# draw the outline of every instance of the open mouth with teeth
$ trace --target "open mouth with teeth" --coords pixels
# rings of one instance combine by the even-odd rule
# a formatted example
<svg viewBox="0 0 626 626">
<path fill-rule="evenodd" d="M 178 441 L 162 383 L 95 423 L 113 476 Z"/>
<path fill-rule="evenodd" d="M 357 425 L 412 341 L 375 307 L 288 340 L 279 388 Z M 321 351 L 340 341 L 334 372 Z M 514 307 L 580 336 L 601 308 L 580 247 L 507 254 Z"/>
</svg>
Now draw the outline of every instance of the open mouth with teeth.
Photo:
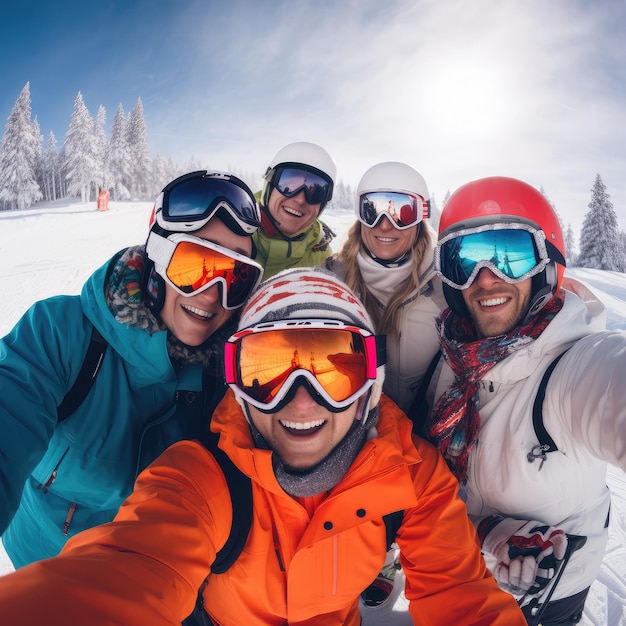
<svg viewBox="0 0 626 626">
<path fill-rule="evenodd" d="M 303 213 L 291 207 L 285 206 L 280 207 L 286 212 L 291 215 L 299 218 L 303 217 Z"/>
<path fill-rule="evenodd" d="M 202 320 L 211 320 L 214 314 L 192 306 L 183 303 L 182 307 L 185 312 L 195 319 Z"/>
<path fill-rule="evenodd" d="M 392 237 L 377 236 L 376 238 L 379 242 L 384 243 L 392 243 L 398 240 L 397 239 Z"/>
<path fill-rule="evenodd" d="M 289 434 L 300 437 L 310 435 L 316 433 L 328 422 L 320 419 L 307 422 L 295 422 L 283 420 L 280 420 L 280 423 Z"/>
<path fill-rule="evenodd" d="M 507 297 L 499 297 L 497 298 L 492 298 L 478 301 L 482 307 L 492 307 L 501 305 L 506 303 L 511 299 Z"/>
</svg>

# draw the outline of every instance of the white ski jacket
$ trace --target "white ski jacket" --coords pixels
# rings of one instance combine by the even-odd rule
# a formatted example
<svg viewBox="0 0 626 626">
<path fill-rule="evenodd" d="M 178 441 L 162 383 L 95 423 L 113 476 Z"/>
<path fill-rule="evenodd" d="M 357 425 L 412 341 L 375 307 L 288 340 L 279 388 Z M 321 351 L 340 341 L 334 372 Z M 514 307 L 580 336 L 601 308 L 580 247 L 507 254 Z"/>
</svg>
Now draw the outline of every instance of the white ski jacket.
<svg viewBox="0 0 626 626">
<path fill-rule="evenodd" d="M 588 587 L 597 576 L 605 552 L 610 496 L 605 480 L 606 462 L 626 469 L 626 332 L 605 330 L 606 309 L 588 288 L 574 279 L 565 277 L 563 284 L 566 294 L 564 307 L 535 342 L 509 356 L 492 368 L 480 383 L 480 427 L 476 444 L 470 455 L 468 480 L 460 492 L 476 525 L 484 515 L 495 515 L 540 521 L 568 532 L 588 536 L 587 544 L 572 556 L 551 600 L 570 596 Z M 553 372 L 547 386 L 543 410 L 544 425 L 559 450 L 549 454 L 542 468 L 541 458 L 529 461 L 527 456 L 538 443 L 532 423 L 532 406 L 542 377 L 551 360 L 570 347 Z M 454 377 L 446 362 L 437 381 L 435 397 L 439 398 Z M 486 555 L 487 564 L 493 568 L 493 559 Z"/>
<path fill-rule="evenodd" d="M 403 411 L 408 412 L 418 387 L 433 357 L 439 351 L 439 341 L 435 321 L 446 307 L 440 280 L 433 269 L 433 250 L 425 254 L 420 267 L 420 289 L 409 297 L 402 305 L 399 318 L 400 324 L 398 336 L 387 336 L 387 358 L 385 374 L 384 393 L 397 403 Z M 376 262 L 367 255 L 360 252 L 357 259 L 363 280 L 368 289 L 383 307 L 387 305 L 399 286 L 411 273 L 411 262 L 397 267 L 386 267 Z M 333 257 L 327 261 L 326 267 L 343 279 L 345 273 L 342 265 Z"/>
</svg>

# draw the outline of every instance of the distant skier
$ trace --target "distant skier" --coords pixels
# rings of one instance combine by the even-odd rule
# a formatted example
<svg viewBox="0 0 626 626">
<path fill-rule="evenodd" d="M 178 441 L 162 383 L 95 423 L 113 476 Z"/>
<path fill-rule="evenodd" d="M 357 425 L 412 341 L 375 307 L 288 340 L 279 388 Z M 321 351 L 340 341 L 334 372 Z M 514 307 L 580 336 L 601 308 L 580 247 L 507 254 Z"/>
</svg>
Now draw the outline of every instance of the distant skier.
<svg viewBox="0 0 626 626">
<path fill-rule="evenodd" d="M 97 205 L 98 211 L 104 212 L 109 210 L 109 203 L 110 195 L 108 191 L 104 189 L 101 189 L 98 195 L 97 201 Z"/>
</svg>

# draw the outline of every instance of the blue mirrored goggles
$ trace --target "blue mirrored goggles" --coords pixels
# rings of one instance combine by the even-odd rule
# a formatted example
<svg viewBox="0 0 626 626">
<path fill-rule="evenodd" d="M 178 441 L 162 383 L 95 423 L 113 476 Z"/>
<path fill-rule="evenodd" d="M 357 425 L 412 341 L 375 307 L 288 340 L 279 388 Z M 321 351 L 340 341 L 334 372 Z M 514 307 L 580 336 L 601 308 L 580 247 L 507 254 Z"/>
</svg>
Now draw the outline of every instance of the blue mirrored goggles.
<svg viewBox="0 0 626 626">
<path fill-rule="evenodd" d="M 155 208 L 157 223 L 166 230 L 174 226 L 177 232 L 190 232 L 203 227 L 218 211 L 223 210 L 221 217 L 240 235 L 252 235 L 260 225 L 260 212 L 251 190 L 238 178 L 229 174 L 198 171 L 183 176 L 173 181 L 164 188 Z"/>
<path fill-rule="evenodd" d="M 526 224 L 514 224 L 509 223 L 484 226 L 460 230 L 443 237 L 437 244 L 435 251 L 435 268 L 443 282 L 456 289 L 464 290 L 470 287 L 483 267 L 487 268 L 500 278 L 509 283 L 517 283 L 540 273 L 550 262 L 543 231 Z"/>
<path fill-rule="evenodd" d="M 295 196 L 304 191 L 307 203 L 311 205 L 321 204 L 327 202 L 332 196 L 332 182 L 328 179 L 314 172 L 291 166 L 289 167 L 278 167 L 275 172 L 271 184 L 284 196 L 290 198 Z"/>
<path fill-rule="evenodd" d="M 395 228 L 401 230 L 409 228 L 429 217 L 429 203 L 419 195 L 405 192 L 387 192 L 375 191 L 361 194 L 359 198 L 359 212 L 357 217 L 362 223 L 371 228 L 376 227 L 382 217 L 386 216 Z"/>
</svg>

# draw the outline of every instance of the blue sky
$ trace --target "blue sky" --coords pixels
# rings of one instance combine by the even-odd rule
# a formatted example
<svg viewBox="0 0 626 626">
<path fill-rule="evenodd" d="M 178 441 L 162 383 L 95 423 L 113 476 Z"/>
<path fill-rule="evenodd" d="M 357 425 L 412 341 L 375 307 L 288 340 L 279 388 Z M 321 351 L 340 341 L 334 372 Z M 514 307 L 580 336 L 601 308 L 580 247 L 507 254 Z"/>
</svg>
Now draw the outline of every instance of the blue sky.
<svg viewBox="0 0 626 626">
<path fill-rule="evenodd" d="M 141 97 L 151 151 L 183 164 L 193 157 L 211 167 L 262 173 L 274 153 L 289 141 L 308 140 L 323 144 L 337 160 L 339 178 L 355 186 L 362 173 L 376 161 L 402 160 L 420 170 L 439 204 L 447 192 L 470 180 L 494 174 L 514 176 L 545 189 L 565 222 L 580 230 L 596 172 L 603 176 L 623 230 L 626 226 L 626 0 L 302 0 L 203 0 L 124 0 L 94 3 L 75 0 L 45 3 L 23 0 L 0 7 L 0 124 L 4 124 L 25 82 L 30 81 L 32 108 L 45 138 L 53 130 L 60 145 L 65 136 L 78 90 L 92 115 L 104 105 L 109 126 L 120 103 L 127 114 Z"/>
</svg>

